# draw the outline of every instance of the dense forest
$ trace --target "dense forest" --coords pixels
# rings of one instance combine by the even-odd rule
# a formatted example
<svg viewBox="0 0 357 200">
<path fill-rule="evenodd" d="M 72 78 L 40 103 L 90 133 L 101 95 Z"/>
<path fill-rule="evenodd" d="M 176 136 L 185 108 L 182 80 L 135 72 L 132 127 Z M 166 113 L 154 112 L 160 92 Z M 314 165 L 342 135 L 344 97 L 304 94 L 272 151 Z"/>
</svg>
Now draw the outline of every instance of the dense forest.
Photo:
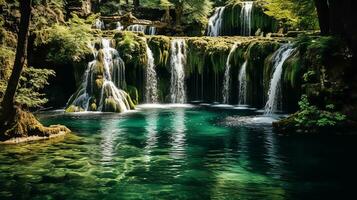
<svg viewBox="0 0 357 200">
<path fill-rule="evenodd" d="M 44 144 L 30 141 L 59 138 L 64 148 L 80 148 L 87 146 L 95 149 L 96 133 L 113 131 L 111 137 L 105 139 L 107 145 L 114 143 L 126 153 L 116 155 L 125 160 L 125 164 L 140 171 L 144 166 L 130 162 L 150 162 L 134 156 L 138 152 L 145 151 L 153 143 L 164 153 L 165 137 L 156 135 L 172 133 L 173 148 L 179 152 L 169 153 L 174 162 L 192 156 L 200 150 L 187 150 L 200 145 L 202 149 L 216 148 L 222 151 L 220 144 L 232 144 L 235 136 L 241 143 L 247 142 L 242 135 L 271 132 L 276 136 L 271 137 L 285 136 L 289 141 L 300 135 L 305 139 L 312 136 L 325 137 L 354 135 L 357 127 L 357 24 L 353 13 L 357 6 L 357 1 L 349 0 L 173 0 L 0 0 L 0 145 L 5 145 L 0 151 L 13 151 L 5 144 Z M 219 184 L 209 189 L 212 193 L 206 193 L 201 183 L 192 183 L 202 190 L 195 196 L 193 191 L 174 197 L 172 191 L 167 196 L 164 189 L 160 187 L 164 199 L 195 199 L 203 197 L 210 199 L 228 199 L 231 193 L 233 199 L 246 199 L 244 195 L 223 191 L 228 183 L 222 180 Z M 13 191 L 10 186 L 0 184 L 0 199 L 29 199 L 32 193 L 39 194 L 38 199 L 45 199 L 44 193 L 30 190 L 22 196 Z M 301 193 L 280 187 L 263 197 L 270 199 L 304 199 L 310 192 L 295 198 L 294 193 Z M 230 172 L 224 176 L 234 176 L 243 172 L 254 185 L 251 179 L 275 183 L 275 178 L 248 171 Z M 129 182 L 140 176 L 135 170 L 131 171 L 119 178 Z M 96 193 L 88 199 L 118 199 L 106 194 Z M 59 179 L 44 174 L 41 180 L 55 179 L 59 184 L 64 182 L 68 174 Z M 69 194 L 57 193 L 53 199 L 71 199 Z M 140 199 L 144 198 L 124 192 L 127 199 Z M 139 136 L 134 137 L 135 133 L 149 134 L 146 142 Z M 156 162 L 169 162 L 170 158 L 159 158 Z M 122 147 L 116 140 L 124 140 L 126 147 Z M 149 193 L 150 199 L 157 199 L 157 194 Z M 0 172 L 0 178 L 8 178 L 8 174 Z M 242 163 L 236 164 L 241 170 L 246 169 Z M 256 190 L 262 191 L 266 189 L 258 184 Z M 9 154 L 0 154 L 0 161 Z M 190 137 L 195 131 L 203 136 L 194 135 Z M 277 163 L 269 163 L 274 166 L 282 167 Z M 180 158 L 182 149 L 186 154 Z M 202 176 L 193 172 L 195 178 Z M 191 183 L 182 183 L 183 188 Z M 155 132 L 154 140 L 149 138 Z M 278 192 L 283 198 L 276 198 Z M 236 148 L 229 146 L 222 149 Z M 104 125 L 110 121 L 114 124 Z"/>
</svg>

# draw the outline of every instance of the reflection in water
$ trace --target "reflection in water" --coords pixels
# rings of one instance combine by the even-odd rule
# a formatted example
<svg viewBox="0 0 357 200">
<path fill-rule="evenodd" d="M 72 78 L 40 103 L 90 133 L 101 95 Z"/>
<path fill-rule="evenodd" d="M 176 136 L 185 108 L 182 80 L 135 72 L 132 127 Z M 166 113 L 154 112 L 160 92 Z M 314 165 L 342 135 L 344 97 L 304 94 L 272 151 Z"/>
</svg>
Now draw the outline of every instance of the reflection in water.
<svg viewBox="0 0 357 200">
<path fill-rule="evenodd" d="M 249 160 L 248 151 L 249 153 L 248 144 L 248 137 L 247 130 L 244 128 L 242 128 L 239 135 L 239 143 L 238 150 L 239 160 L 239 164 L 243 167 L 247 167 L 249 164 Z"/>
<path fill-rule="evenodd" d="M 103 121 L 102 125 L 101 138 L 100 147 L 102 156 L 101 161 L 104 164 L 110 164 L 115 156 L 115 153 L 116 139 L 118 139 L 118 133 L 119 135 L 122 131 L 119 127 L 118 120 L 116 119 L 115 119 L 107 121 Z"/>
<path fill-rule="evenodd" d="M 157 129 L 158 113 L 155 111 L 151 112 L 149 112 L 146 116 L 146 123 L 147 123 L 145 127 L 147 134 L 146 145 L 144 149 L 144 150 L 146 157 L 146 161 L 149 162 L 150 162 L 151 158 L 151 153 L 153 149 L 157 147 L 158 137 L 157 135 L 158 133 Z"/>
<path fill-rule="evenodd" d="M 145 108 L 129 114 L 95 114 L 97 113 L 51 115 L 47 111 L 41 119 L 47 125 L 61 122 L 75 132 L 60 142 L 48 141 L 15 145 L 0 145 L 0 181 L 0 192 L 0 199 L 76 199 L 80 200 L 113 199 L 236 199 L 314 199 L 317 195 L 323 199 L 349 199 L 339 196 L 343 194 L 353 194 L 352 177 L 356 176 L 357 165 L 350 159 L 355 157 L 357 138 L 353 137 L 279 137 L 274 134 L 270 125 L 249 120 L 233 123 L 236 118 L 232 118 L 233 125 L 222 124 L 226 115 L 255 118 L 257 112 L 223 108 Z M 144 157 L 150 157 L 149 161 Z"/>
<path fill-rule="evenodd" d="M 282 164 L 283 164 L 278 153 L 279 153 L 277 148 L 276 139 L 274 136 L 274 133 L 271 131 L 267 130 L 268 131 L 265 131 L 265 146 L 267 150 L 266 152 L 265 159 L 271 167 L 269 171 L 269 173 L 273 175 L 275 179 L 276 178 L 280 178 L 282 174 L 283 170 Z"/>
<path fill-rule="evenodd" d="M 186 128 L 185 123 L 185 111 L 182 109 L 177 109 L 177 110 L 173 116 L 172 121 L 172 134 L 170 139 L 171 141 L 170 143 L 172 147 L 171 148 L 170 157 L 171 157 L 176 160 L 180 160 L 184 158 L 185 156 L 185 144 L 186 140 L 185 135 Z"/>
</svg>

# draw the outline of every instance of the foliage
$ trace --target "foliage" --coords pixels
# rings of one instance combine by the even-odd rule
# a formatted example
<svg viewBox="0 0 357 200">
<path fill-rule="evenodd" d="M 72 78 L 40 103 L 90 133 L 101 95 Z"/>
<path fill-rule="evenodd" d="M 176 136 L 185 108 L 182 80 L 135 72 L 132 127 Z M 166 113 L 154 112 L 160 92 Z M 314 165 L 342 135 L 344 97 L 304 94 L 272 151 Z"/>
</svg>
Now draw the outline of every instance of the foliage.
<svg viewBox="0 0 357 200">
<path fill-rule="evenodd" d="M 300 102 L 299 103 L 300 110 L 296 116 L 295 118 L 296 126 L 304 128 L 321 127 L 331 127 L 337 125 L 342 122 L 346 120 L 346 116 L 338 112 L 334 112 L 335 107 L 333 104 L 329 104 L 325 106 L 325 110 L 320 110 L 315 106 L 310 104 L 306 95 L 303 95 Z"/>
<path fill-rule="evenodd" d="M 142 37 L 132 32 L 125 31 L 121 33 L 117 33 L 114 37 L 114 38 L 117 43 L 117 47 L 116 47 L 120 53 L 120 55 L 123 59 L 127 66 L 131 65 L 135 67 L 140 66 L 146 66 L 147 61 L 145 41 Z"/>
<path fill-rule="evenodd" d="M 318 20 L 314 2 L 313 0 L 258 0 L 263 4 L 266 9 L 266 14 L 267 14 L 283 21 L 283 22 L 291 27 L 295 27 L 301 29 L 318 29 Z"/>
<path fill-rule="evenodd" d="M 55 72 L 53 70 L 43 69 L 37 69 L 30 67 L 25 68 L 20 79 L 19 85 L 17 91 L 15 99 L 18 104 L 25 105 L 26 107 L 33 108 L 39 107 L 44 104 L 48 101 L 40 91 L 48 84 L 48 78 L 55 75 Z M 7 86 L 7 80 L 3 78 L 0 82 L 0 94 L 1 100 Z"/>
<path fill-rule="evenodd" d="M 31 22 L 31 30 L 39 30 L 47 28 L 51 26 L 56 23 L 64 24 L 65 22 L 63 13 L 65 9 L 64 8 L 64 2 L 61 0 L 35 0 L 34 3 L 34 10 Z"/>
<path fill-rule="evenodd" d="M 212 10 L 212 5 L 213 5 L 211 0 L 153 0 L 147 0 L 143 2 L 144 7 L 145 6 L 150 7 L 155 8 L 153 7 L 167 9 L 172 7 L 178 12 L 182 15 L 182 19 L 177 19 L 181 22 L 178 23 L 184 22 L 186 24 L 197 23 L 206 25 L 208 17 Z"/>
<path fill-rule="evenodd" d="M 100 11 L 102 15 L 110 15 L 117 14 L 119 12 L 120 8 L 120 0 L 108 0 L 104 2 L 103 2 L 100 7 Z"/>
<path fill-rule="evenodd" d="M 49 46 L 47 57 L 50 61 L 61 63 L 76 62 L 84 59 L 86 55 L 92 53 L 89 44 L 94 38 L 91 31 L 91 27 L 96 17 L 94 14 L 86 19 L 81 19 L 76 15 L 72 15 L 72 18 L 64 25 L 56 24 L 49 28 L 42 30 L 36 32 L 36 39 L 35 44 L 36 46 L 47 45 Z"/>
</svg>

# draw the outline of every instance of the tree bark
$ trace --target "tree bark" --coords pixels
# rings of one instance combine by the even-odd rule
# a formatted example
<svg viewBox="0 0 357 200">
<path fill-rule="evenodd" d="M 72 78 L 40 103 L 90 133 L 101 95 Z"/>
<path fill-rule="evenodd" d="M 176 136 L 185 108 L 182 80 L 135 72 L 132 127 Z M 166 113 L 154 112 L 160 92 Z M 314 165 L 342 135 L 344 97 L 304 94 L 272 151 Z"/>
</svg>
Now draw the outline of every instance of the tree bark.
<svg viewBox="0 0 357 200">
<path fill-rule="evenodd" d="M 321 35 L 328 35 L 330 32 L 330 16 L 329 8 L 327 0 L 314 0 L 317 11 L 319 22 L 321 33 Z"/>
<path fill-rule="evenodd" d="M 32 0 L 21 0 L 20 3 L 21 16 L 18 37 L 17 46 L 15 59 L 13 68 L 12 73 L 9 79 L 8 83 L 3 100 L 1 104 L 2 108 L 0 121 L 1 125 L 6 125 L 10 119 L 12 115 L 15 111 L 14 105 L 15 95 L 21 74 L 25 64 L 27 53 L 28 35 L 30 23 L 31 14 L 31 10 Z"/>
</svg>

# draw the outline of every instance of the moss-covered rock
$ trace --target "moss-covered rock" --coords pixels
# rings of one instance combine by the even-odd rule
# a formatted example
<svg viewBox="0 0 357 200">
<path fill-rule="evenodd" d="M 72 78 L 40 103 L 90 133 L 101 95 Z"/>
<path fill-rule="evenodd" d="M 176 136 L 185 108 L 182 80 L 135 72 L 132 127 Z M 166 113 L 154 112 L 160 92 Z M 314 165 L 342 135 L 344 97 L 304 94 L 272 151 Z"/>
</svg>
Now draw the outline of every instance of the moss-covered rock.
<svg viewBox="0 0 357 200">
<path fill-rule="evenodd" d="M 233 1 L 228 4 L 225 8 L 223 15 L 222 28 L 222 35 L 241 35 L 242 31 L 241 24 L 242 24 L 240 16 L 241 16 L 242 4 L 238 1 Z M 254 3 L 253 6 L 251 26 L 251 35 L 255 35 L 256 32 L 259 32 L 259 34 L 265 34 L 278 31 L 278 21 L 272 17 L 265 14 L 261 5 L 257 3 Z"/>
<path fill-rule="evenodd" d="M 10 115 L 9 118 L 12 118 L 11 122 L 5 126 L 0 128 L 0 141 L 11 144 L 16 143 L 34 140 L 45 139 L 52 137 L 66 134 L 71 132 L 70 130 L 64 126 L 59 125 L 55 125 L 48 127 L 43 126 L 35 117 L 34 115 L 28 112 L 24 111 L 17 107 L 13 119 Z"/>
</svg>

